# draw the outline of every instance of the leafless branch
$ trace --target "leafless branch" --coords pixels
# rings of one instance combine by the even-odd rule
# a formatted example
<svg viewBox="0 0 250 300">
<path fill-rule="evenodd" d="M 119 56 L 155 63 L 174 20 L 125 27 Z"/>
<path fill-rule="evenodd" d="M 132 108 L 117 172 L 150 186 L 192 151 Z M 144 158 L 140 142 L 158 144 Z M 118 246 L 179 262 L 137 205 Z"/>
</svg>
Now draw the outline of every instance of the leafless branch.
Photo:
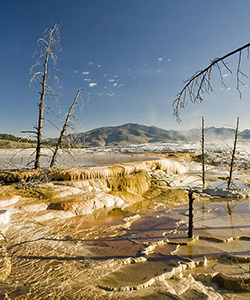
<svg viewBox="0 0 250 300">
<path fill-rule="evenodd" d="M 241 76 L 248 78 L 246 74 L 241 71 L 241 65 L 242 51 L 247 49 L 249 57 L 249 52 L 250 42 L 241 47 L 221 57 L 215 59 L 204 69 L 197 72 L 187 80 L 184 82 L 184 86 L 182 90 L 177 95 L 173 103 L 173 112 L 178 122 L 181 122 L 180 115 L 180 110 L 186 107 L 189 101 L 192 103 L 199 103 L 203 101 L 203 94 L 213 91 L 211 82 L 212 80 L 212 72 L 214 67 L 218 68 L 219 75 L 222 83 L 225 87 L 220 65 L 221 63 L 232 75 L 232 71 L 225 62 L 225 59 L 232 56 L 237 53 L 239 53 L 237 70 L 236 71 L 236 88 L 239 93 L 241 99 L 242 93 L 240 89 L 240 86 L 245 84 L 241 80 Z"/>
<path fill-rule="evenodd" d="M 56 146 L 55 151 L 52 158 L 50 165 L 50 167 L 53 167 L 55 163 L 58 153 L 58 151 L 62 144 L 64 136 L 65 135 L 67 131 L 67 127 L 69 127 L 71 126 L 70 119 L 75 117 L 73 114 L 73 110 L 77 103 L 81 90 L 78 90 L 74 100 L 68 112 L 62 129 Z"/>
<path fill-rule="evenodd" d="M 58 126 L 48 118 L 43 118 L 43 120 L 49 123 L 54 127 L 59 130 L 60 130 Z"/>
<path fill-rule="evenodd" d="M 53 114 L 59 119 L 60 119 L 58 113 L 49 106 L 47 105 L 44 106 L 44 107 Z"/>
<path fill-rule="evenodd" d="M 37 134 L 37 131 L 21 131 L 21 133 L 28 133 Z"/>
</svg>

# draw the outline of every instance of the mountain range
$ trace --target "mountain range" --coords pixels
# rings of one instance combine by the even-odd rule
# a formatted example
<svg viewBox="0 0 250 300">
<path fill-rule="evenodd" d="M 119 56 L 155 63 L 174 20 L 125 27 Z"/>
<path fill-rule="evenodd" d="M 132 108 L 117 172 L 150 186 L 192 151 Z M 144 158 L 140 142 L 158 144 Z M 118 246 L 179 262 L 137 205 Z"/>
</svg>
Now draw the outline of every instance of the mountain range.
<svg viewBox="0 0 250 300">
<path fill-rule="evenodd" d="M 162 142 L 174 142 L 178 141 L 191 142 L 199 141 L 201 137 L 201 129 L 193 129 L 185 131 L 166 130 L 153 126 L 149 126 L 133 123 L 129 123 L 124 125 L 116 126 L 103 127 L 75 134 L 68 136 L 72 142 L 73 139 L 74 144 L 84 147 L 93 147 L 116 146 L 122 146 L 134 144 L 138 144 Z M 236 131 L 232 128 L 227 128 L 223 127 L 221 128 L 209 127 L 205 129 L 205 140 L 208 141 L 224 140 L 233 139 Z M 8 148 L 10 143 L 21 139 L 14 136 L 5 134 L 0 134 L 0 148 Z M 239 133 L 239 139 L 250 140 L 250 130 L 247 129 Z M 35 141 L 25 140 L 25 147 L 34 146 Z M 51 143 L 57 143 L 57 138 L 52 139 L 48 139 L 44 142 Z M 20 142 L 17 143 L 20 147 Z"/>
<path fill-rule="evenodd" d="M 71 135 L 71 139 L 73 139 L 76 144 L 80 144 L 85 147 L 121 146 L 136 144 L 153 143 L 157 142 L 192 141 L 196 141 L 200 140 L 201 134 L 201 129 L 193 129 L 185 131 L 166 130 L 153 126 L 149 126 L 133 123 L 129 123 L 124 125 L 116 126 L 102 127 L 82 133 Z M 233 139 L 236 131 L 232 128 L 221 128 L 209 127 L 205 129 L 205 136 L 206 140 L 222 140 Z M 250 139 L 250 130 L 246 130 L 240 132 L 240 137 L 244 139 Z M 54 138 L 53 142 L 56 142 Z"/>
</svg>

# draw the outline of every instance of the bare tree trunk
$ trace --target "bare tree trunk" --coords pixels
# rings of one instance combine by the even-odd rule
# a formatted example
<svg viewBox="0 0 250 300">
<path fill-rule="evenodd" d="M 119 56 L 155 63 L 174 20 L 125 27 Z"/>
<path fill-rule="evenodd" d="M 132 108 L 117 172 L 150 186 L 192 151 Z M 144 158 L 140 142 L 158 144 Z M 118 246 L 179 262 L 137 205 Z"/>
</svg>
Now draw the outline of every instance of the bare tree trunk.
<svg viewBox="0 0 250 300">
<path fill-rule="evenodd" d="M 56 64 L 57 56 L 54 50 L 60 50 L 60 39 L 59 28 L 56 23 L 52 29 L 46 28 L 44 32 L 42 37 L 38 39 L 37 43 L 40 49 L 34 52 L 34 55 L 38 55 L 38 58 L 35 63 L 30 69 L 32 76 L 30 80 L 30 85 L 38 80 L 41 84 L 40 101 L 38 104 L 39 113 L 37 125 L 34 127 L 37 141 L 35 158 L 34 165 L 35 169 L 40 168 L 41 152 L 42 140 L 43 120 L 44 110 L 46 108 L 45 101 L 45 96 L 47 95 L 47 91 L 51 92 L 53 97 L 56 98 L 56 96 L 53 90 L 48 83 L 48 79 L 51 75 L 49 71 L 50 71 L 49 63 L 53 63 L 54 67 Z M 56 75 L 52 76 L 57 79 Z M 40 66 L 42 69 L 40 72 Z M 37 67 L 39 69 L 36 71 Z"/>
<path fill-rule="evenodd" d="M 42 136 L 42 130 L 43 118 L 44 104 L 44 100 L 46 92 L 46 82 L 48 66 L 48 63 L 50 52 L 48 48 L 47 51 L 44 66 L 43 78 L 42 85 L 42 89 L 39 106 L 39 116 L 37 130 L 37 143 L 36 152 L 35 165 L 35 169 L 41 168 L 40 167 L 41 150 Z"/>
<path fill-rule="evenodd" d="M 51 168 L 55 166 L 54 165 L 56 161 L 58 155 L 58 151 L 60 148 L 62 144 L 64 136 L 65 133 L 68 125 L 68 123 L 72 114 L 71 114 L 74 107 L 77 103 L 78 98 L 80 94 L 81 90 L 78 90 L 75 98 L 69 110 L 66 118 L 62 129 L 56 146 L 54 153 L 51 160 L 50 166 Z"/>
<path fill-rule="evenodd" d="M 193 238 L 193 230 L 194 226 L 193 223 L 193 219 L 194 215 L 193 214 L 193 202 L 194 200 L 193 195 L 193 191 L 191 190 L 189 190 L 189 195 L 188 193 L 189 201 L 189 223 L 188 234 L 188 238 Z"/>
<path fill-rule="evenodd" d="M 235 137 L 233 150 L 232 155 L 230 166 L 230 170 L 228 182 L 227 188 L 229 189 L 231 184 L 233 169 L 234 160 L 235 156 L 237 142 L 238 134 L 239 120 L 239 116 L 237 119 L 237 121 L 235 133 Z"/>
<path fill-rule="evenodd" d="M 204 126 L 204 119 L 202 116 L 202 133 L 201 138 L 202 154 L 202 177 L 203 189 L 204 189 L 206 185 L 205 178 L 205 143 Z"/>
</svg>

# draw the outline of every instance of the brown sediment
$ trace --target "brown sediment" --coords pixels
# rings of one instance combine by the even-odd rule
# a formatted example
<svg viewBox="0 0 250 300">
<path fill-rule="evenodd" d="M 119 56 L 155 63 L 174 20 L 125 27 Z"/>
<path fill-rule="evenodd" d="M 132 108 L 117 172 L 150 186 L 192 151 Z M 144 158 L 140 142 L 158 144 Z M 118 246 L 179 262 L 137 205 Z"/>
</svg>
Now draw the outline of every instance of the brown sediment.
<svg viewBox="0 0 250 300">
<path fill-rule="evenodd" d="M 52 185 L 45 184 L 39 183 L 30 184 L 14 183 L 6 185 L 0 186 L 0 199 L 5 199 L 3 198 L 9 199 L 11 196 L 16 195 L 20 196 L 24 198 L 49 199 L 53 198 L 57 196 L 57 194 L 55 188 L 54 190 Z"/>
<path fill-rule="evenodd" d="M 248 276 L 247 278 L 242 276 L 238 277 L 240 276 L 235 277 L 226 275 L 222 273 L 219 273 L 217 274 L 211 278 L 211 281 L 219 284 L 223 287 L 229 290 L 232 290 L 238 292 L 243 292 L 250 291 L 250 279 Z"/>
<path fill-rule="evenodd" d="M 1 282 L 5 281 L 8 276 L 10 275 L 12 263 L 11 262 L 11 258 L 6 249 L 4 245 L 2 245 L 0 249 L 0 282 Z"/>
</svg>

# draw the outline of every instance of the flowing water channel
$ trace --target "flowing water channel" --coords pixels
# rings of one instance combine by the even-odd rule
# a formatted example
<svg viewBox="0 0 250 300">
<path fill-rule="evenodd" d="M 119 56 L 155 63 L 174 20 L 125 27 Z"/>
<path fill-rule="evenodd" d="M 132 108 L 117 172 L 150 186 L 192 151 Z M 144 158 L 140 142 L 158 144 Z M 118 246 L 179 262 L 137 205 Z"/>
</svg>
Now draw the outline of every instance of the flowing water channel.
<svg viewBox="0 0 250 300">
<path fill-rule="evenodd" d="M 13 214 L 10 225 L 5 234 L 7 239 L 1 241 L 3 256 L 11 261 L 11 273 L 0 285 L 0 299 L 246 299 L 250 298 L 249 288 L 250 242 L 250 227 L 249 223 L 250 201 L 226 200 L 221 201 L 210 201 L 195 203 L 194 214 L 194 240 L 187 240 L 188 209 L 187 205 L 170 208 L 161 201 L 142 201 L 125 209 L 101 210 L 92 215 L 75 217 L 64 219 L 35 219 L 33 213 L 26 212 Z M 221 273 L 228 277 L 224 278 Z"/>
</svg>

